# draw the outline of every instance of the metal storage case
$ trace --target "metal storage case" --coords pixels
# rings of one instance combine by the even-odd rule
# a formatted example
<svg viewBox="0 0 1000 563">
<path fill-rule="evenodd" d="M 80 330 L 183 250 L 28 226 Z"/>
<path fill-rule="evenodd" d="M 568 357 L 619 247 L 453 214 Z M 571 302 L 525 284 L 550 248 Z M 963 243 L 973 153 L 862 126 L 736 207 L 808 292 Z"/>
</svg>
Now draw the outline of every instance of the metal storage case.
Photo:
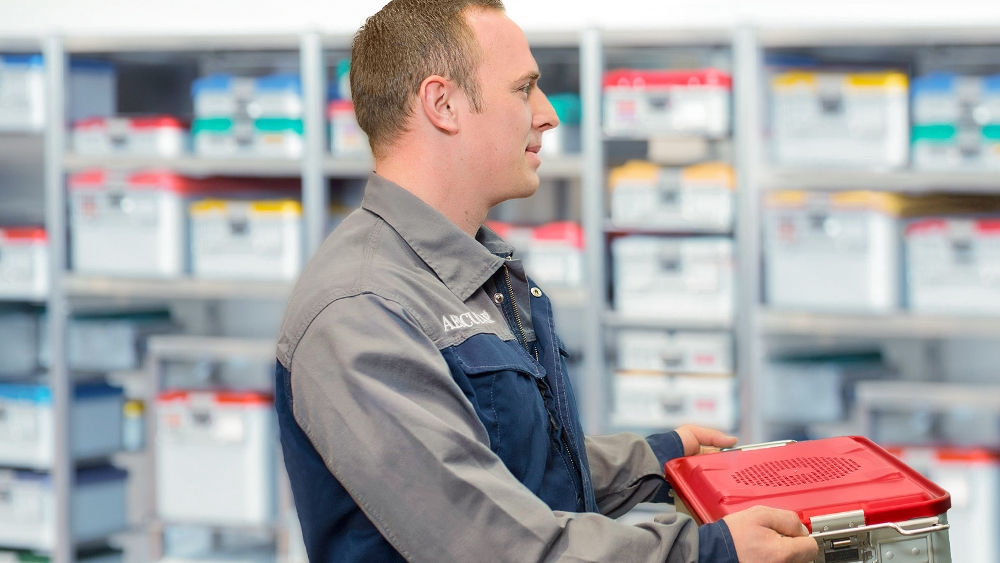
<svg viewBox="0 0 1000 563">
<path fill-rule="evenodd" d="M 665 463 L 665 477 L 672 487 L 679 511 L 687 512 L 700 524 L 719 520 L 729 514 L 760 504 L 794 511 L 821 547 L 815 563 L 891 561 L 895 563 L 946 563 L 951 561 L 947 515 L 951 502 L 950 494 L 887 451 L 866 438 L 858 436 L 842 436 L 801 442 L 763 444 L 715 454 L 677 458 Z"/>
</svg>

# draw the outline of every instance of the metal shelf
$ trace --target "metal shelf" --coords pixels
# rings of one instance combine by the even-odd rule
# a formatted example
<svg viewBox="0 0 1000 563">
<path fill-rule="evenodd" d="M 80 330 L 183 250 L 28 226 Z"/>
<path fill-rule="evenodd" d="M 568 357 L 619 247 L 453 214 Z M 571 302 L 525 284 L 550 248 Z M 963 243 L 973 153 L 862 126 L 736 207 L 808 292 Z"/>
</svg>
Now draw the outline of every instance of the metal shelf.
<svg viewBox="0 0 1000 563">
<path fill-rule="evenodd" d="M 711 228 L 711 227 L 687 229 L 674 229 L 649 225 L 624 225 L 615 223 L 609 220 L 605 222 L 604 228 L 604 232 L 608 234 L 649 235 L 676 236 L 676 237 L 685 236 L 721 236 L 732 237 L 734 233 L 734 228 L 728 227 Z"/>
<path fill-rule="evenodd" d="M 1000 337 L 1000 317 L 929 315 L 919 315 L 901 312 L 877 314 L 817 313 L 774 310 L 765 308 L 758 312 L 760 330 L 763 336 L 804 336 L 870 338 L 878 339 L 905 338 Z"/>
<path fill-rule="evenodd" d="M 297 176 L 301 174 L 302 168 L 301 160 L 292 158 L 257 158 L 253 157 L 235 158 L 208 158 L 193 156 L 184 156 L 172 158 L 121 156 L 87 156 L 72 154 L 66 154 L 63 164 L 67 171 L 74 172 L 91 168 L 99 168 L 119 170 L 154 169 L 167 169 L 184 175 L 195 176 L 258 176 L 281 177 Z"/>
<path fill-rule="evenodd" d="M 994 170 L 919 171 L 915 170 L 853 170 L 818 168 L 790 168 L 774 167 L 763 171 L 761 185 L 768 190 L 790 189 L 799 190 L 864 190 L 930 192 L 1000 192 L 1000 175 Z"/>
<path fill-rule="evenodd" d="M 613 328 L 631 328 L 701 331 L 731 331 L 735 325 L 733 321 L 694 318 L 688 319 L 669 319 L 661 317 L 626 315 L 613 311 L 605 311 L 603 323 L 607 326 Z"/>
<path fill-rule="evenodd" d="M 275 354 L 275 343 L 274 339 L 226 337 L 214 337 L 191 335 L 153 335 L 148 338 L 148 350 L 151 356 L 160 359 L 222 359 L 235 358 L 258 359 L 264 361 L 273 361 Z"/>
<path fill-rule="evenodd" d="M 294 51 L 299 48 L 300 35 L 293 33 L 237 33 L 187 34 L 140 35 L 121 34 L 117 35 L 104 34 L 100 35 L 77 35 L 66 37 L 64 41 L 64 48 L 69 53 L 90 53 L 152 51 L 220 51 L 285 50 Z"/>
<path fill-rule="evenodd" d="M 65 276 L 65 289 L 69 297 L 105 297 L 119 299 L 163 299 L 167 300 L 182 299 L 242 299 L 285 300 L 290 293 L 294 282 L 288 281 L 220 280 L 198 279 L 188 277 L 157 279 L 137 279 L 102 276 L 88 276 L 69 273 Z"/>
<path fill-rule="evenodd" d="M 761 47 L 788 47 L 861 46 L 867 47 L 886 46 L 930 46 L 944 44 L 989 44 L 998 42 L 996 26 L 964 25 L 950 25 L 939 27 L 925 25 L 909 26 L 900 25 L 854 24 L 849 26 L 841 25 L 798 25 L 791 27 L 784 27 L 776 25 L 760 27 L 757 32 Z"/>
<path fill-rule="evenodd" d="M 959 405 L 964 408 L 975 408 L 995 410 L 1000 414 L 1000 386 L 962 383 L 883 381 L 861 381 L 856 386 L 856 394 L 859 408 L 869 411 L 895 407 L 915 408 L 928 407 L 949 408 Z"/>
</svg>

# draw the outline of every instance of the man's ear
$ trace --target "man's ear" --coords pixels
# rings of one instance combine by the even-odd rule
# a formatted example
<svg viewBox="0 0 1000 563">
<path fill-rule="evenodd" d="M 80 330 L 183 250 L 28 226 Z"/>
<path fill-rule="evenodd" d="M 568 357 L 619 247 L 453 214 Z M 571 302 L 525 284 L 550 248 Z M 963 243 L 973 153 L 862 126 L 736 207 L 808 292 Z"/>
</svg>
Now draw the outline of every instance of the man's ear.
<svg viewBox="0 0 1000 563">
<path fill-rule="evenodd" d="M 456 133 L 458 129 L 458 122 L 455 102 L 457 101 L 455 96 L 458 90 L 454 83 L 438 75 L 432 75 L 422 81 L 419 91 L 419 99 L 420 107 L 427 119 L 438 129 L 448 133 Z"/>
</svg>

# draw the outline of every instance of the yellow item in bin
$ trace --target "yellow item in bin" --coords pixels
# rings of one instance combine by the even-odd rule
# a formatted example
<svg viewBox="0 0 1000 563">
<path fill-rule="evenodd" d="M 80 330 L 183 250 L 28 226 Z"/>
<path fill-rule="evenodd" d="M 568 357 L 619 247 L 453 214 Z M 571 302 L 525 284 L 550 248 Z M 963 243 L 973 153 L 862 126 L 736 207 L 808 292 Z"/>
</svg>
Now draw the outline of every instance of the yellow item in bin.
<svg viewBox="0 0 1000 563">
<path fill-rule="evenodd" d="M 679 168 L 681 180 L 685 185 L 698 186 L 722 186 L 731 189 L 735 189 L 735 176 L 732 166 L 723 162 L 706 162 Z M 627 181 L 634 182 L 647 182 L 654 185 L 664 168 L 652 162 L 637 160 L 630 160 L 623 165 L 613 168 L 609 174 L 609 188 L 613 190 L 618 186 Z"/>
<path fill-rule="evenodd" d="M 778 74 L 772 78 L 772 87 L 777 90 L 800 88 L 816 89 L 825 82 L 834 83 L 839 83 L 841 87 L 853 89 L 874 88 L 885 90 L 908 90 L 908 77 L 903 73 L 896 71 L 839 74 L 826 74 L 804 71 L 790 71 Z"/>
<path fill-rule="evenodd" d="M 876 211 L 900 218 L 907 218 L 935 214 L 947 214 L 974 213 L 1000 209 L 1000 201 L 990 197 L 947 194 L 903 194 L 883 191 L 867 190 L 827 192 L 796 190 L 768 191 L 765 196 L 765 206 L 772 208 L 814 208 L 827 207 L 840 210 L 852 209 Z"/>
<path fill-rule="evenodd" d="M 249 212 L 265 214 L 272 213 L 279 213 L 289 215 L 301 215 L 302 211 L 300 202 L 288 199 L 270 200 L 262 200 L 243 202 L 228 200 L 207 199 L 191 203 L 190 210 L 192 215 L 213 214 L 213 213 L 224 214 L 228 213 L 234 204 L 243 204 Z"/>
<path fill-rule="evenodd" d="M 708 162 L 680 168 L 663 167 L 647 161 L 633 160 L 611 170 L 609 177 L 611 220 L 616 227 L 669 229 L 679 231 L 704 231 L 717 232 L 727 231 L 732 228 L 735 179 L 732 167 L 724 162 Z"/>
<path fill-rule="evenodd" d="M 300 201 L 289 199 L 255 200 L 210 200 L 197 201 L 190 205 L 191 272 L 194 277 L 257 280 L 291 280 L 298 274 L 303 261 L 302 234 L 302 207 Z"/>
</svg>

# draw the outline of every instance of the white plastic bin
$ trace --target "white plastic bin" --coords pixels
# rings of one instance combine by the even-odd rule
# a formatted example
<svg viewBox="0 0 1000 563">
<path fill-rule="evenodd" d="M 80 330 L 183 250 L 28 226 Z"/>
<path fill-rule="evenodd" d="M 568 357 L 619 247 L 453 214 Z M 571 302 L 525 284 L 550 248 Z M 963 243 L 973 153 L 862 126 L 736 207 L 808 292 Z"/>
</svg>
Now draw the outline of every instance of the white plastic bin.
<svg viewBox="0 0 1000 563">
<path fill-rule="evenodd" d="M 45 229 L 41 227 L 0 227 L 0 299 L 42 300 L 46 297 L 49 285 L 48 244 L 48 239 Z"/>
<path fill-rule="evenodd" d="M 778 164 L 796 166 L 865 166 L 877 168 L 891 168 L 903 166 L 908 162 L 909 148 L 908 80 L 906 74 L 898 71 L 848 73 L 832 71 L 789 71 L 776 74 L 771 80 L 771 142 L 775 160 Z"/>
<path fill-rule="evenodd" d="M 936 314 L 1000 315 L 1000 215 L 988 218 L 932 217 L 911 222 L 905 228 L 907 306 L 914 312 Z"/>
<path fill-rule="evenodd" d="M 53 464 L 55 452 L 55 415 L 51 389 L 47 384 L 34 380 L 0 382 L 0 409 L 5 414 L 0 419 L 0 466 L 47 469 Z M 123 389 L 101 383 L 76 383 L 70 408 L 71 455 L 72 459 L 89 459 L 105 457 L 122 449 L 122 423 Z"/>
<path fill-rule="evenodd" d="M 195 202 L 190 205 L 190 233 L 192 275 L 197 277 L 266 280 L 286 280 L 295 278 L 301 269 L 303 257 L 301 203 L 290 199 L 242 201 L 214 199 Z"/>
<path fill-rule="evenodd" d="M 671 429 L 683 424 L 695 424 L 727 431 L 734 429 L 737 419 L 737 387 L 735 377 L 730 374 L 667 374 L 647 372 L 616 371 L 614 377 L 614 405 L 612 417 L 613 425 L 629 428 L 654 429 Z"/>
<path fill-rule="evenodd" d="M 0 309 L 0 379 L 19 378 L 36 371 L 39 366 L 39 361 L 41 341 L 40 314 L 37 310 L 16 307 Z"/>
<path fill-rule="evenodd" d="M 53 550 L 56 546 L 56 499 L 51 474 L 17 470 L 0 470 L 0 545 L 21 549 Z M 70 494 L 72 541 L 80 543 L 101 540 L 113 533 L 122 531 L 127 527 L 126 502 L 126 471 L 112 466 L 99 466 L 77 469 Z"/>
<path fill-rule="evenodd" d="M 731 166 L 722 162 L 706 163 L 680 168 L 664 168 L 650 162 L 631 161 L 612 170 L 609 179 L 611 219 L 616 227 L 690 231 L 704 230 L 723 231 L 731 229 L 733 225 L 735 177 Z"/>
<path fill-rule="evenodd" d="M 249 392 L 192 391 L 161 392 L 156 402 L 156 441 L 157 509 L 160 517 L 171 522 L 207 523 L 225 525 L 262 525 L 272 522 L 276 515 L 275 485 L 276 435 L 272 396 L 263 393 Z"/>
<path fill-rule="evenodd" d="M 731 322 L 734 312 L 733 239 L 721 237 L 680 238 L 645 235 L 628 235 L 611 240 L 615 312 L 631 316 L 675 321 L 712 322 L 723 324 Z"/>
<path fill-rule="evenodd" d="M 616 332 L 617 352 L 616 366 L 622 371 L 643 371 L 669 373 L 712 374 L 725 374 L 734 373 L 733 352 L 733 340 L 731 334 L 719 332 L 692 332 L 668 330 L 623 328 Z"/>
<path fill-rule="evenodd" d="M 163 115 L 142 117 L 100 117 L 81 120 L 74 124 L 71 137 L 73 151 L 78 154 L 100 156 L 115 155 L 147 156 L 168 158 L 181 156 L 187 152 L 189 134 L 186 125 L 175 117 Z"/>
<path fill-rule="evenodd" d="M 731 125 L 731 101 L 732 79 L 729 74 L 717 69 L 704 69 L 658 70 L 618 69 L 607 72 L 603 80 L 603 95 L 604 129 L 608 134 L 621 136 L 676 135 L 691 135 L 718 137 L 728 135 Z"/>
<path fill-rule="evenodd" d="M 44 58 L 39 54 L 0 54 L 0 131 L 40 131 L 45 125 L 45 79 Z M 111 65 L 103 62 L 76 59 L 69 62 L 67 76 L 67 118 L 72 121 L 89 117 L 112 115 L 117 104 L 115 71 Z"/>
</svg>

